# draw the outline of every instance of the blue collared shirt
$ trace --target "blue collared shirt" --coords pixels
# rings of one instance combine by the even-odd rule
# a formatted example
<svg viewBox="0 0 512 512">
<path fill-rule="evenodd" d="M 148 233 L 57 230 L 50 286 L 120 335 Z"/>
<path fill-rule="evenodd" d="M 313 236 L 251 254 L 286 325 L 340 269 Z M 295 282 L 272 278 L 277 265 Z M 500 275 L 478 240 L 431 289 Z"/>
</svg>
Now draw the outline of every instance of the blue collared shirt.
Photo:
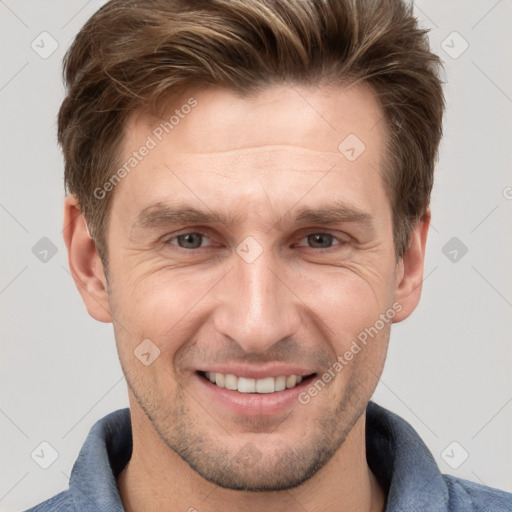
<svg viewBox="0 0 512 512">
<path fill-rule="evenodd" d="M 405 420 L 370 401 L 367 408 L 366 439 L 368 464 L 387 493 L 386 512 L 512 512 L 512 494 L 441 473 L 432 455 L 417 433 Z M 124 512 L 117 484 L 117 477 L 130 459 L 132 450 L 132 435 L 129 408 L 112 412 L 93 425 L 72 469 L 69 485 L 69 489 L 30 509 L 26 512 L 74 511 L 79 512 Z"/>
</svg>

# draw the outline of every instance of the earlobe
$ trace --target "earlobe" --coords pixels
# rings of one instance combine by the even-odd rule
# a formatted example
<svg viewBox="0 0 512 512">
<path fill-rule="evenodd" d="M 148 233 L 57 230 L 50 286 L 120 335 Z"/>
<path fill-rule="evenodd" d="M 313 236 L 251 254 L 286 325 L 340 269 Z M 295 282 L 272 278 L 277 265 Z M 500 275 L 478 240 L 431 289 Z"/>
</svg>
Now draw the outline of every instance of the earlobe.
<svg viewBox="0 0 512 512">
<path fill-rule="evenodd" d="M 410 242 L 409 247 L 397 267 L 397 280 L 395 288 L 394 302 L 400 304 L 401 308 L 394 317 L 393 323 L 402 321 L 408 317 L 414 311 L 418 304 L 421 296 L 423 277 L 426 243 L 431 215 L 429 209 L 416 224 L 410 234 Z"/>
<path fill-rule="evenodd" d="M 76 285 L 89 314 L 98 321 L 108 323 L 112 322 L 110 307 L 108 302 L 107 285 L 102 263 L 95 244 L 91 236 L 75 195 L 68 195 L 65 200 L 64 208 L 63 235 L 67 250 L 69 267 Z"/>
</svg>

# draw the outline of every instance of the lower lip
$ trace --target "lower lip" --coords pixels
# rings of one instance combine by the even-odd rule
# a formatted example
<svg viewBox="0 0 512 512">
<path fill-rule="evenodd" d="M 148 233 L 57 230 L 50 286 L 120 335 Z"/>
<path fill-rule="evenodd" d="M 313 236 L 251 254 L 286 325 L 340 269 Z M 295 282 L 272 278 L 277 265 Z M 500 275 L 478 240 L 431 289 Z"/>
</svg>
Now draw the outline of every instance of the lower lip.
<svg viewBox="0 0 512 512">
<path fill-rule="evenodd" d="M 202 388 L 202 392 L 209 398 L 225 407 L 233 413 L 238 415 L 251 416 L 268 416 L 282 413 L 294 405 L 299 403 L 298 396 L 309 384 L 315 377 L 315 375 L 309 377 L 293 388 L 271 393 L 244 393 L 219 387 L 200 375 L 196 373 L 195 377 Z"/>
</svg>

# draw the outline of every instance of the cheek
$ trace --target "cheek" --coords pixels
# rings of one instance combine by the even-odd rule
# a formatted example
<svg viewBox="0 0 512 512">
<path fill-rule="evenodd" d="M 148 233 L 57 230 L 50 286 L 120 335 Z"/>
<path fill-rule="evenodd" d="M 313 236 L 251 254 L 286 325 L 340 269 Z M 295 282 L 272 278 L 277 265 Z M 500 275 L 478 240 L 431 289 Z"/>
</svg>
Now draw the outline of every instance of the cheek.
<svg viewBox="0 0 512 512">
<path fill-rule="evenodd" d="M 336 350 L 341 350 L 364 329 L 375 324 L 380 314 L 385 312 L 390 305 L 391 285 L 377 275 L 363 274 L 352 269 L 341 269 L 317 279 L 311 277 L 304 279 L 301 287 L 304 292 L 305 302 L 316 318 L 321 319 L 320 328 Z"/>
<path fill-rule="evenodd" d="M 127 329 L 123 334 L 123 341 L 133 350 L 143 339 L 149 339 L 159 347 L 163 355 L 172 356 L 179 348 L 180 340 L 188 339 L 205 318 L 197 318 L 208 299 L 208 293 L 219 277 L 204 273 L 200 276 L 190 271 L 165 271 L 160 270 L 143 274 L 138 272 L 124 282 L 118 279 L 113 290 L 113 298 L 116 305 L 115 310 L 116 319 Z"/>
</svg>

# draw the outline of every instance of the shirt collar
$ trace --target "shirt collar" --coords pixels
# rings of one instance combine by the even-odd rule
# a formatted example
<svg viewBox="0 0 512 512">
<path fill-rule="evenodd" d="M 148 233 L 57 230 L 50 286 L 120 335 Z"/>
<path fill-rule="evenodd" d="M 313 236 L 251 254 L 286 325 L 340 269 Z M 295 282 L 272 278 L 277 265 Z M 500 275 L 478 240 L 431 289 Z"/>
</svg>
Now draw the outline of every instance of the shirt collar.
<svg viewBox="0 0 512 512">
<path fill-rule="evenodd" d="M 96 511 L 115 512 L 125 512 L 117 485 L 117 478 L 129 460 L 131 456 L 133 446 L 130 413 L 129 407 L 113 412 L 96 422 L 91 429 L 73 467 L 70 477 L 69 488 L 77 510 L 88 512 Z"/>
<path fill-rule="evenodd" d="M 395 414 L 370 401 L 367 408 L 366 429 L 366 438 L 367 460 L 370 468 L 388 494 L 386 511 L 432 510 L 441 511 L 448 510 L 449 494 L 445 481 L 430 451 L 410 424 Z"/>
</svg>

